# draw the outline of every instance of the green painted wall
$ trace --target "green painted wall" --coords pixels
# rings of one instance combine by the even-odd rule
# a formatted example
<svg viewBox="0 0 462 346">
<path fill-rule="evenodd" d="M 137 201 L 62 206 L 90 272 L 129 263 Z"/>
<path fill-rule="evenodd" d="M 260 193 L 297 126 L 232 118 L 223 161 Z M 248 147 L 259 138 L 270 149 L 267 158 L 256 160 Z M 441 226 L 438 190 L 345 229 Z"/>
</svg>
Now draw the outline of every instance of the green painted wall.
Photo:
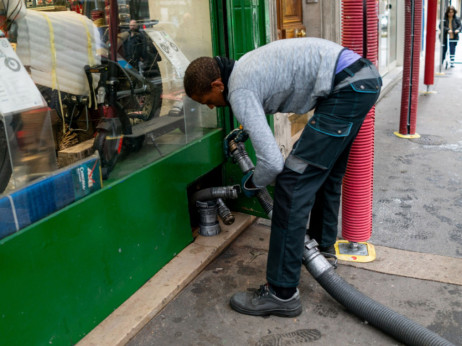
<svg viewBox="0 0 462 346">
<path fill-rule="evenodd" d="M 69 345 L 77 342 L 130 296 L 180 251 L 192 241 L 192 235 L 188 210 L 187 185 L 223 163 L 222 144 L 223 131 L 216 130 L 176 152 L 126 177 L 34 224 L 0 241 L 0 345 Z"/>
</svg>

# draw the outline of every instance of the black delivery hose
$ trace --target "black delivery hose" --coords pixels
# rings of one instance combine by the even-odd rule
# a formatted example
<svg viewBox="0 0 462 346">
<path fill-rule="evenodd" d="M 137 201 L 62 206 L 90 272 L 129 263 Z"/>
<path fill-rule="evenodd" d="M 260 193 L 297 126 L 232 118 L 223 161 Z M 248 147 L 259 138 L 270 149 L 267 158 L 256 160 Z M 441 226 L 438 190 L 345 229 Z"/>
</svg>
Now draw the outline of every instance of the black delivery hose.
<svg viewBox="0 0 462 346">
<path fill-rule="evenodd" d="M 341 304 L 360 318 L 375 326 L 396 339 L 408 345 L 423 346 L 447 346 L 454 345 L 437 334 L 382 305 L 363 294 L 357 290 L 335 273 L 334 268 L 331 264 L 319 251 L 317 242 L 306 236 L 303 263 L 310 273 L 329 294 Z M 245 174 L 245 167 L 250 165 L 250 160 L 241 142 L 237 143 L 230 141 L 229 145 L 230 151 L 236 163 L 247 162 L 245 165 L 240 164 L 242 170 Z M 272 215 L 272 201 L 271 196 L 265 194 L 265 198 L 262 205 L 268 215 Z"/>
<path fill-rule="evenodd" d="M 335 299 L 359 317 L 399 340 L 407 345 L 453 345 L 435 333 L 407 318 L 375 301 L 358 291 L 336 274 L 332 267 L 322 275 L 316 279 L 325 290 Z"/>
<path fill-rule="evenodd" d="M 407 345 L 414 345 L 418 346 L 427 345 L 435 346 L 439 345 L 444 346 L 454 345 L 437 334 L 375 301 L 363 294 L 357 290 L 335 273 L 334 269 L 319 251 L 316 242 L 308 239 L 305 243 L 305 250 L 303 262 L 310 273 L 329 294 L 340 303 L 357 316 L 397 339 Z"/>
</svg>

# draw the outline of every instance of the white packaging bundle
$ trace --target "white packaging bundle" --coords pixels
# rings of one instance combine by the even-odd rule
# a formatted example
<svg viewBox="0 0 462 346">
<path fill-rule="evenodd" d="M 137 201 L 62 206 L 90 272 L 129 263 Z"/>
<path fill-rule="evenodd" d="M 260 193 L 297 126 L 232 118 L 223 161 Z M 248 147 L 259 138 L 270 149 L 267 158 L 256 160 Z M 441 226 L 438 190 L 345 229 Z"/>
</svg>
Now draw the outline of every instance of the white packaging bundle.
<svg viewBox="0 0 462 346">
<path fill-rule="evenodd" d="M 47 12 L 27 10 L 25 16 L 18 21 L 18 38 L 17 53 L 25 67 L 30 65 L 31 76 L 35 83 L 65 92 L 77 95 L 89 95 L 89 88 L 84 69 L 85 65 L 94 65 L 100 63 L 100 57 L 96 55 L 96 49 L 100 42 L 99 34 L 92 21 L 86 17 L 71 11 L 53 12 Z"/>
</svg>

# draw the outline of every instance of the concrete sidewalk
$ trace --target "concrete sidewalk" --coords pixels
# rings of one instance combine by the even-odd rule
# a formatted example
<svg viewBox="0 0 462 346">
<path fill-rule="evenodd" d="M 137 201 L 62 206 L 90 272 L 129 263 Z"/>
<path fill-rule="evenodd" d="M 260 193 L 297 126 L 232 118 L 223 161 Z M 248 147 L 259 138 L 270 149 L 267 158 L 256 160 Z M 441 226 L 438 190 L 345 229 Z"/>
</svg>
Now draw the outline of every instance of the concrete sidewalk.
<svg viewBox="0 0 462 346">
<path fill-rule="evenodd" d="M 417 132 L 422 136 L 418 139 L 402 139 L 392 134 L 399 129 L 401 97 L 401 83 L 391 84 L 390 90 L 381 98 L 376 109 L 373 233 L 369 242 L 375 246 L 377 260 L 369 263 L 340 262 L 337 272 L 341 277 L 369 297 L 432 330 L 456 345 L 462 345 L 462 117 L 462 65 L 458 65 L 441 76 L 435 76 L 435 84 L 429 89 L 437 93 L 419 95 Z M 196 273 L 183 274 L 195 277 L 153 309 L 148 300 L 139 301 L 140 306 L 154 312 L 138 318 L 136 326 L 129 331 L 117 323 L 116 314 L 105 321 L 79 344 L 86 345 L 297 345 L 401 345 L 397 341 L 353 315 L 331 297 L 303 268 L 300 288 L 304 311 L 298 318 L 254 317 L 237 314 L 228 305 L 229 298 L 238 291 L 264 284 L 269 233 L 269 226 L 247 216 L 239 215 L 240 224 L 232 231 L 233 237 L 225 237 L 229 242 L 236 237 L 229 247 L 217 246 L 203 266 L 196 266 Z M 148 290 L 153 297 L 161 291 L 162 281 L 153 281 Z M 137 309 L 128 307 L 123 314 L 136 316 Z M 426 87 L 421 84 L 419 90 L 426 91 Z M 187 266 L 190 260 L 179 265 Z"/>
<path fill-rule="evenodd" d="M 227 303 L 234 292 L 252 287 L 257 288 L 264 282 L 269 231 L 267 226 L 255 224 L 250 227 L 228 248 L 132 339 L 127 344 L 131 346 L 158 345 L 272 345 L 402 345 L 395 340 L 350 313 L 332 298 L 303 268 L 300 289 L 304 312 L 297 318 L 282 318 L 273 316 L 266 318 L 241 315 L 232 310 Z M 428 275 L 436 273 L 441 262 L 433 263 L 434 258 L 427 258 L 426 254 L 412 253 L 414 258 L 398 257 L 382 257 L 383 251 L 390 248 L 376 247 L 382 266 L 378 265 L 373 270 L 355 267 L 343 262 L 336 271 L 341 277 L 360 291 L 378 302 L 440 334 L 457 345 L 462 345 L 461 330 L 462 321 L 460 309 L 462 286 L 424 279 L 414 274 L 414 278 L 387 273 L 387 265 L 391 260 L 398 265 L 425 265 Z M 452 259 L 459 268 L 459 278 L 462 259 Z"/>
</svg>

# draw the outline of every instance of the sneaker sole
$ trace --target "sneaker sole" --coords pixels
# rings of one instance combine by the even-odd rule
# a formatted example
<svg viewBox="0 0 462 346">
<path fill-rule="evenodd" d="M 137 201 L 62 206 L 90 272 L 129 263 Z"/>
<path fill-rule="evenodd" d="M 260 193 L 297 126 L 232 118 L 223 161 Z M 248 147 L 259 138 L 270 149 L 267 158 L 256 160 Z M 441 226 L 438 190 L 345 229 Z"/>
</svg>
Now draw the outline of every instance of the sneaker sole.
<svg viewBox="0 0 462 346">
<path fill-rule="evenodd" d="M 273 315 L 281 317 L 294 317 L 299 316 L 302 312 L 302 306 L 300 306 L 292 310 L 264 310 L 260 311 L 248 310 L 239 306 L 236 305 L 231 302 L 230 301 L 230 306 L 236 311 L 243 314 L 255 316 L 266 316 Z"/>
</svg>

